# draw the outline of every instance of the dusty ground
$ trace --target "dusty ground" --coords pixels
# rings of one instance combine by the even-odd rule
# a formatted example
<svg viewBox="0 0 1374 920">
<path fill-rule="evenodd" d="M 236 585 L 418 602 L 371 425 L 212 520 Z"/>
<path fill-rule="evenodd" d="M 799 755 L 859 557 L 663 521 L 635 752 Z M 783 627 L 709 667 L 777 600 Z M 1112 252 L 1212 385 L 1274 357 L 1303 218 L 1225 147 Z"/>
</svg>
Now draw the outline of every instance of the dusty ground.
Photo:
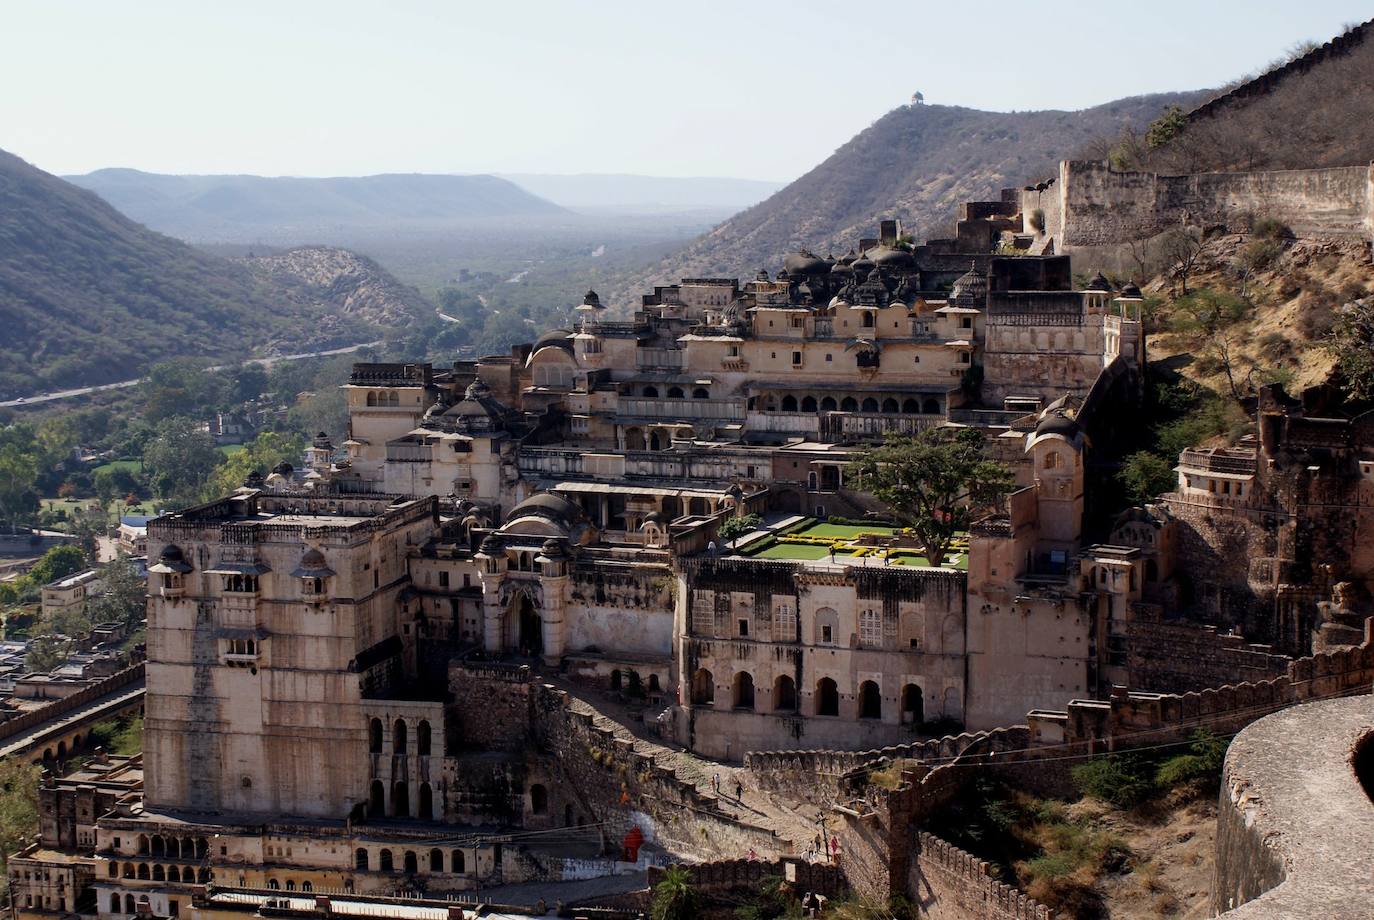
<svg viewBox="0 0 1374 920">
<path fill-rule="evenodd" d="M 1216 801 L 1212 795 L 1190 797 L 1177 790 L 1152 807 L 1123 812 L 1090 800 L 1078 803 L 1070 811 L 1093 815 L 1095 822 L 1123 838 L 1132 851 L 1131 871 L 1104 877 L 1097 886 L 1104 898 L 1112 920 L 1155 920 L 1161 918 L 1196 920 L 1212 916 L 1209 907 L 1215 849 Z"/>
</svg>

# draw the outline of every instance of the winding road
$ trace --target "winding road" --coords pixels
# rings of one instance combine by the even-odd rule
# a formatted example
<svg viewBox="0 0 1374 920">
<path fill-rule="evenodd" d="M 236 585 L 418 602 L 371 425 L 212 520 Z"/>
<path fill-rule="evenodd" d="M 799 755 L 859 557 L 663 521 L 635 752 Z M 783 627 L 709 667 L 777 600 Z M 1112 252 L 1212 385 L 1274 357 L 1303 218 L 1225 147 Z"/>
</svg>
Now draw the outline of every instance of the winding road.
<svg viewBox="0 0 1374 920">
<path fill-rule="evenodd" d="M 0 408 L 24 406 L 78 397 L 103 391 L 132 387 L 143 381 L 143 377 L 119 382 L 34 395 L 0 402 Z M 245 364 L 257 364 L 267 367 L 279 362 L 337 355 L 351 353 L 369 347 L 381 344 L 380 340 L 332 349 L 288 355 L 273 356 L 245 360 Z M 235 365 L 216 365 L 205 369 L 210 372 L 220 371 Z"/>
</svg>

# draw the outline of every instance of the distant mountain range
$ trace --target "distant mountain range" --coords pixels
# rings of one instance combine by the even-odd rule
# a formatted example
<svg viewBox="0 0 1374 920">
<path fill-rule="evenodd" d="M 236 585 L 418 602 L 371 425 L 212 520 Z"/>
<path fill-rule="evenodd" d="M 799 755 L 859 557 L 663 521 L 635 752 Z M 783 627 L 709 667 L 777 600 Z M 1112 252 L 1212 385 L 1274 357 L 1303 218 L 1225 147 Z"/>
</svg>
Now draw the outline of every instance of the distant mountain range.
<svg viewBox="0 0 1374 920">
<path fill-rule="evenodd" d="M 699 177 L 678 178 L 623 174 L 500 174 L 532 193 L 569 209 L 586 213 L 612 213 L 643 214 L 712 211 L 736 212 L 764 200 L 784 186 L 782 182 L 731 178 Z"/>
<path fill-rule="evenodd" d="M 1192 106 L 1207 96 L 1206 91 L 1135 96 L 1080 111 L 990 112 L 952 106 L 910 105 L 889 112 L 805 175 L 642 272 L 612 293 L 626 298 L 654 283 L 667 283 L 684 276 L 744 275 L 761 266 L 775 267 L 785 252 L 802 248 L 841 256 L 863 236 L 873 236 L 879 217 L 898 217 L 917 240 L 952 229 L 956 207 L 962 202 L 993 197 L 1002 189 L 1050 175 L 1057 160 L 1076 154 L 1093 142 L 1116 137 L 1126 127 L 1141 129 L 1170 105 Z"/>
<path fill-rule="evenodd" d="M 121 212 L 155 230 L 193 242 L 309 242 L 329 239 L 340 231 L 384 229 L 394 225 L 429 226 L 477 220 L 557 216 L 565 210 L 505 179 L 487 175 L 388 174 L 360 177 L 308 178 L 237 175 L 165 175 L 129 169 L 102 169 L 85 175 L 65 177 L 72 183 L 95 192 Z"/>
<path fill-rule="evenodd" d="M 275 257 L 269 261 L 220 259 L 133 222 L 96 196 L 0 150 L 0 394 L 12 396 L 131 378 L 163 358 L 188 355 L 225 359 L 353 344 L 433 317 L 433 307 L 369 261 L 331 250 Z"/>
</svg>

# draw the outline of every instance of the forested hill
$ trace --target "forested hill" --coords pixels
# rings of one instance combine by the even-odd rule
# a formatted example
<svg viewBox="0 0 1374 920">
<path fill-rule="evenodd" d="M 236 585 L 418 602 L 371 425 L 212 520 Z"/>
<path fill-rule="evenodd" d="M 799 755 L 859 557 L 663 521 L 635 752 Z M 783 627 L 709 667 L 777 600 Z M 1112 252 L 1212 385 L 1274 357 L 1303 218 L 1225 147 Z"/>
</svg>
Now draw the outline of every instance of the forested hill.
<svg viewBox="0 0 1374 920">
<path fill-rule="evenodd" d="M 1170 105 L 1191 106 L 1205 97 L 1205 93 L 1172 93 L 1128 98 L 1076 112 L 1054 111 L 1003 113 L 940 105 L 907 105 L 888 113 L 816 167 L 763 202 L 735 216 L 634 279 L 637 286 L 674 280 L 682 276 L 741 275 L 778 262 L 785 252 L 805 247 L 820 253 L 844 254 L 862 236 L 873 236 L 879 217 L 899 217 L 918 240 L 951 225 L 958 204 L 997 195 L 1000 189 L 1048 176 L 1059 159 L 1076 154 L 1098 140 L 1116 137 L 1126 128 L 1141 129 Z"/>
<path fill-rule="evenodd" d="M 349 286 L 331 289 L 216 257 L 134 223 L 97 197 L 0 150 L 0 395 L 12 397 L 53 389 L 128 379 L 162 358 L 193 355 L 227 359 L 274 352 L 295 352 L 360 342 L 380 336 L 383 323 L 404 325 L 414 321 L 421 309 L 412 305 L 386 314 L 365 310 L 344 313 L 341 298 Z"/>
<path fill-rule="evenodd" d="M 523 218 L 563 214 L 565 210 L 505 179 L 487 175 L 386 174 L 361 177 L 312 178 L 235 175 L 163 175 L 128 169 L 103 169 L 85 175 L 65 177 L 72 183 L 95 192 L 122 212 L 152 228 L 192 242 L 302 242 L 332 238 L 338 229 L 381 229 L 398 224 L 415 225 L 498 218 Z"/>
</svg>

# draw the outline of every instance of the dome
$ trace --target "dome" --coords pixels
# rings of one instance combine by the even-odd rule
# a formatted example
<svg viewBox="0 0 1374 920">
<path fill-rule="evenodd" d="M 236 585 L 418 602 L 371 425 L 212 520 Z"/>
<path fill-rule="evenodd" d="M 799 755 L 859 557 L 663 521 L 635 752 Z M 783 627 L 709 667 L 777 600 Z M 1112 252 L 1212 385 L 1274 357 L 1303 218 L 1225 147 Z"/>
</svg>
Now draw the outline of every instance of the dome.
<svg viewBox="0 0 1374 920">
<path fill-rule="evenodd" d="M 311 547 L 302 556 L 295 570 L 291 573 L 293 577 L 302 578 L 320 578 L 332 576 L 336 574 L 328 565 L 326 559 L 319 549 Z"/>
<path fill-rule="evenodd" d="M 273 474 L 285 477 L 290 477 L 294 472 L 294 468 L 291 463 L 283 460 L 272 469 Z"/>
<path fill-rule="evenodd" d="M 857 255 L 853 249 L 851 248 L 847 254 L 838 260 L 839 263 L 847 266 L 851 265 L 857 259 Z"/>
<path fill-rule="evenodd" d="M 831 274 L 852 274 L 853 270 L 849 263 L 842 261 L 837 261 L 830 269 Z"/>
<path fill-rule="evenodd" d="M 502 552 L 503 544 L 501 540 L 495 533 L 489 533 L 482 540 L 479 547 L 479 553 L 489 556 L 494 556 Z"/>
<path fill-rule="evenodd" d="M 569 337 L 574 334 L 571 330 L 559 328 L 548 331 L 537 338 L 531 349 L 531 354 L 546 346 L 553 346 L 561 348 L 571 353 L 573 349 L 572 343 Z"/>
<path fill-rule="evenodd" d="M 1071 440 L 1080 433 L 1080 428 L 1076 421 L 1066 413 L 1061 411 L 1047 411 L 1037 424 L 1035 430 L 1036 438 L 1052 434 L 1060 435 Z"/>
<path fill-rule="evenodd" d="M 322 568 L 326 567 L 326 561 L 322 553 L 316 548 L 311 547 L 302 557 L 299 564 L 303 568 Z"/>
<path fill-rule="evenodd" d="M 868 258 L 866 253 L 850 264 L 851 268 L 856 272 L 872 270 L 875 266 L 874 262 Z"/>
<path fill-rule="evenodd" d="M 1084 290 L 1087 292 L 1100 292 L 1104 293 L 1113 291 L 1112 285 L 1099 270 L 1090 280 Z"/>
<path fill-rule="evenodd" d="M 827 273 L 830 269 L 830 265 L 823 259 L 806 250 L 790 253 L 784 259 L 784 270 L 791 275 L 807 275 Z"/>
<path fill-rule="evenodd" d="M 981 309 L 985 306 L 989 287 L 987 277 L 977 270 L 976 266 L 972 266 L 969 271 L 956 280 L 953 286 L 951 294 L 951 301 L 962 306 L 967 306 Z"/>
<path fill-rule="evenodd" d="M 545 562 L 554 561 L 566 558 L 568 554 L 564 548 L 563 542 L 554 538 L 550 538 L 542 544 L 539 556 L 536 561 Z"/>
<path fill-rule="evenodd" d="M 162 549 L 157 563 L 148 567 L 148 571 L 157 574 L 185 574 L 192 570 L 190 565 L 186 561 L 182 551 L 176 544 L 168 544 Z"/>
<path fill-rule="evenodd" d="M 555 493 L 549 492 L 540 492 L 517 504 L 511 511 L 506 520 L 512 521 L 525 517 L 541 517 L 566 528 L 578 521 L 582 516 L 582 509 L 573 502 Z"/>
<path fill-rule="evenodd" d="M 159 556 L 160 559 L 165 562 L 180 562 L 184 561 L 184 555 L 180 547 L 174 544 L 169 544 L 164 547 Z"/>
<path fill-rule="evenodd" d="M 662 515 L 657 511 L 651 511 L 643 517 L 642 525 L 652 524 L 661 525 L 662 521 Z"/>
<path fill-rule="evenodd" d="M 761 268 L 756 274 L 755 281 L 762 282 L 769 282 L 769 277 L 768 272 L 764 269 Z"/>
<path fill-rule="evenodd" d="M 598 294 L 593 290 L 589 290 L 585 295 L 581 306 L 596 309 L 604 309 L 604 306 L 600 302 Z"/>
<path fill-rule="evenodd" d="M 496 420 L 504 418 L 507 412 L 507 407 L 492 395 L 489 387 L 481 379 L 475 379 L 466 389 L 464 398 L 443 413 L 443 417 L 452 419 L 457 418 L 485 418 Z"/>
<path fill-rule="evenodd" d="M 914 270 L 916 266 L 915 258 L 911 252 L 901 249 L 889 247 L 881 247 L 871 251 L 867 255 L 874 263 L 880 265 L 889 270 Z"/>
<path fill-rule="evenodd" d="M 1143 300 L 1143 295 L 1139 287 L 1134 282 L 1128 282 L 1121 290 L 1118 295 L 1118 300 Z"/>
</svg>

